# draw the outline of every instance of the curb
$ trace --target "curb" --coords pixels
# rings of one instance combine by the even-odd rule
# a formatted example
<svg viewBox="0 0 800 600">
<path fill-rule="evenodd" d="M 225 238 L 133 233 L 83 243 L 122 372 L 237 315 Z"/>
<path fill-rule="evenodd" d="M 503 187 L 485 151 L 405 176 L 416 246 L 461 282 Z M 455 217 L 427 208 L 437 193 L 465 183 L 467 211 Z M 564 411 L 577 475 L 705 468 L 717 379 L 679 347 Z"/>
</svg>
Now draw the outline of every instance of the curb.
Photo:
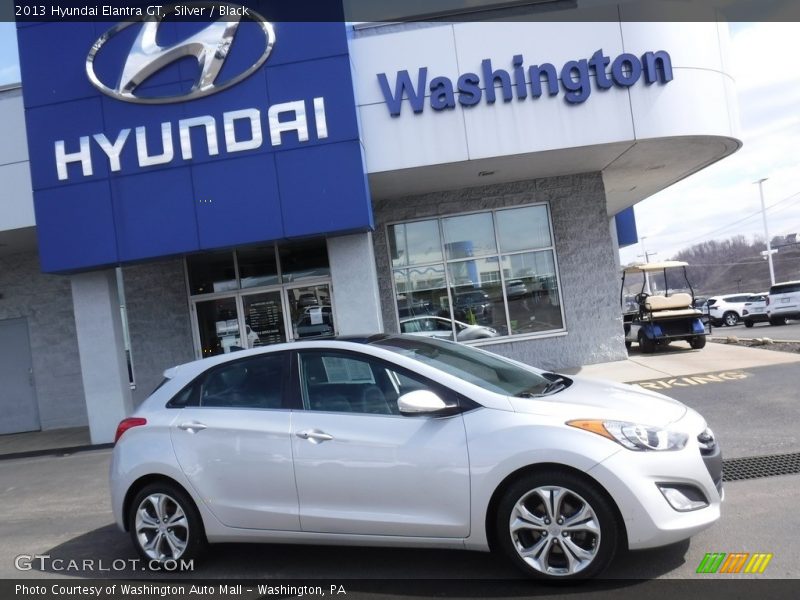
<svg viewBox="0 0 800 600">
<path fill-rule="evenodd" d="M 736 337 L 740 342 L 745 341 L 750 341 L 754 339 L 759 339 L 757 338 L 741 338 L 737 336 L 727 336 L 725 337 L 710 337 L 710 341 L 721 341 L 725 342 L 728 337 Z M 800 343 L 800 341 L 796 340 L 779 340 L 770 338 L 773 343 Z M 767 335 L 762 337 L 768 337 Z"/>
<path fill-rule="evenodd" d="M 36 450 L 3 454 L 0 454 L 0 461 L 46 456 L 54 456 L 72 454 L 89 451 L 109 449 L 114 447 L 114 443 L 107 443 L 105 444 L 87 445 Z"/>
</svg>

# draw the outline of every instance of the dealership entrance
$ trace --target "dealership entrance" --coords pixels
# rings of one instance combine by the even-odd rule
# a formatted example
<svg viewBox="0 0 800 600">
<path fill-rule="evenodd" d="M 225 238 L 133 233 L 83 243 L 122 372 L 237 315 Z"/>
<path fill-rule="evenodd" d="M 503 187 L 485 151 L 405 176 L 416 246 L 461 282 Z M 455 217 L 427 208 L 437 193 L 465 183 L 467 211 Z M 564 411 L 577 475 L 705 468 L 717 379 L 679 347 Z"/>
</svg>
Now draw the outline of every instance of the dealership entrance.
<svg viewBox="0 0 800 600">
<path fill-rule="evenodd" d="M 201 358 L 238 350 L 301 339 L 331 337 L 336 335 L 329 264 L 325 239 L 283 245 L 271 245 L 237 250 L 233 252 L 209 253 L 187 257 L 187 271 L 196 357 Z"/>
</svg>

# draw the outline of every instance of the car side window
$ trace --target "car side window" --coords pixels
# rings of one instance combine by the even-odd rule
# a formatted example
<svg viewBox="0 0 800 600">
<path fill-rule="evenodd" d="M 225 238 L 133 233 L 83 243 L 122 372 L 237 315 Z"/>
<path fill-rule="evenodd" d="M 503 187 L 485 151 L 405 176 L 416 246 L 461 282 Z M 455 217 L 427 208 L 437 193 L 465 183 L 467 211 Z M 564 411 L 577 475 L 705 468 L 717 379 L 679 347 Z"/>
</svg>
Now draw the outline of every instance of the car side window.
<svg viewBox="0 0 800 600">
<path fill-rule="evenodd" d="M 228 363 L 207 372 L 195 385 L 199 391 L 199 407 L 225 408 L 278 409 L 286 407 L 283 391 L 283 385 L 287 361 L 287 353 L 271 353 Z"/>
<path fill-rule="evenodd" d="M 395 370 L 379 359 L 334 352 L 313 351 L 299 353 L 299 362 L 303 403 L 306 410 L 329 412 L 371 414 L 392 416 L 400 414 L 397 403 L 399 397 L 408 392 L 421 389 L 430 389 L 423 379 Z"/>
</svg>

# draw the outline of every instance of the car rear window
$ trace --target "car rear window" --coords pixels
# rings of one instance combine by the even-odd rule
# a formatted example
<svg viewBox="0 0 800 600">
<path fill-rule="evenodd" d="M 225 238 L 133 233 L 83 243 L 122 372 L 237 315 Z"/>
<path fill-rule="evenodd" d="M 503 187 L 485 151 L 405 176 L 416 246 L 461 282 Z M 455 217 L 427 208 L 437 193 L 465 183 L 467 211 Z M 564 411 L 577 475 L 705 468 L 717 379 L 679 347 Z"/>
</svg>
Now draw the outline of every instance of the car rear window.
<svg viewBox="0 0 800 600">
<path fill-rule="evenodd" d="M 800 282 L 793 282 L 791 283 L 779 284 L 772 286 L 769 293 L 772 295 L 786 293 L 800 292 Z"/>
</svg>

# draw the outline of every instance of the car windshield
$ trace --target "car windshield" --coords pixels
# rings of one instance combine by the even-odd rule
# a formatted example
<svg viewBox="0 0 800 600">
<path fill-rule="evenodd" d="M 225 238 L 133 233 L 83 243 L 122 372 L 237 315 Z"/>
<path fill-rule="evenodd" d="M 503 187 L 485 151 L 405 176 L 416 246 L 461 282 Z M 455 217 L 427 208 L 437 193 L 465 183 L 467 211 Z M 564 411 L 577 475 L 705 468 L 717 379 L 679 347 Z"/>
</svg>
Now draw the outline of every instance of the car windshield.
<svg viewBox="0 0 800 600">
<path fill-rule="evenodd" d="M 457 343 L 425 338 L 415 338 L 396 336 L 390 336 L 371 342 L 372 344 L 411 358 L 493 392 L 501 394 L 522 397 L 531 397 L 557 392 L 568 385 L 568 381 L 553 374 L 541 375 L 500 357 Z"/>
</svg>

